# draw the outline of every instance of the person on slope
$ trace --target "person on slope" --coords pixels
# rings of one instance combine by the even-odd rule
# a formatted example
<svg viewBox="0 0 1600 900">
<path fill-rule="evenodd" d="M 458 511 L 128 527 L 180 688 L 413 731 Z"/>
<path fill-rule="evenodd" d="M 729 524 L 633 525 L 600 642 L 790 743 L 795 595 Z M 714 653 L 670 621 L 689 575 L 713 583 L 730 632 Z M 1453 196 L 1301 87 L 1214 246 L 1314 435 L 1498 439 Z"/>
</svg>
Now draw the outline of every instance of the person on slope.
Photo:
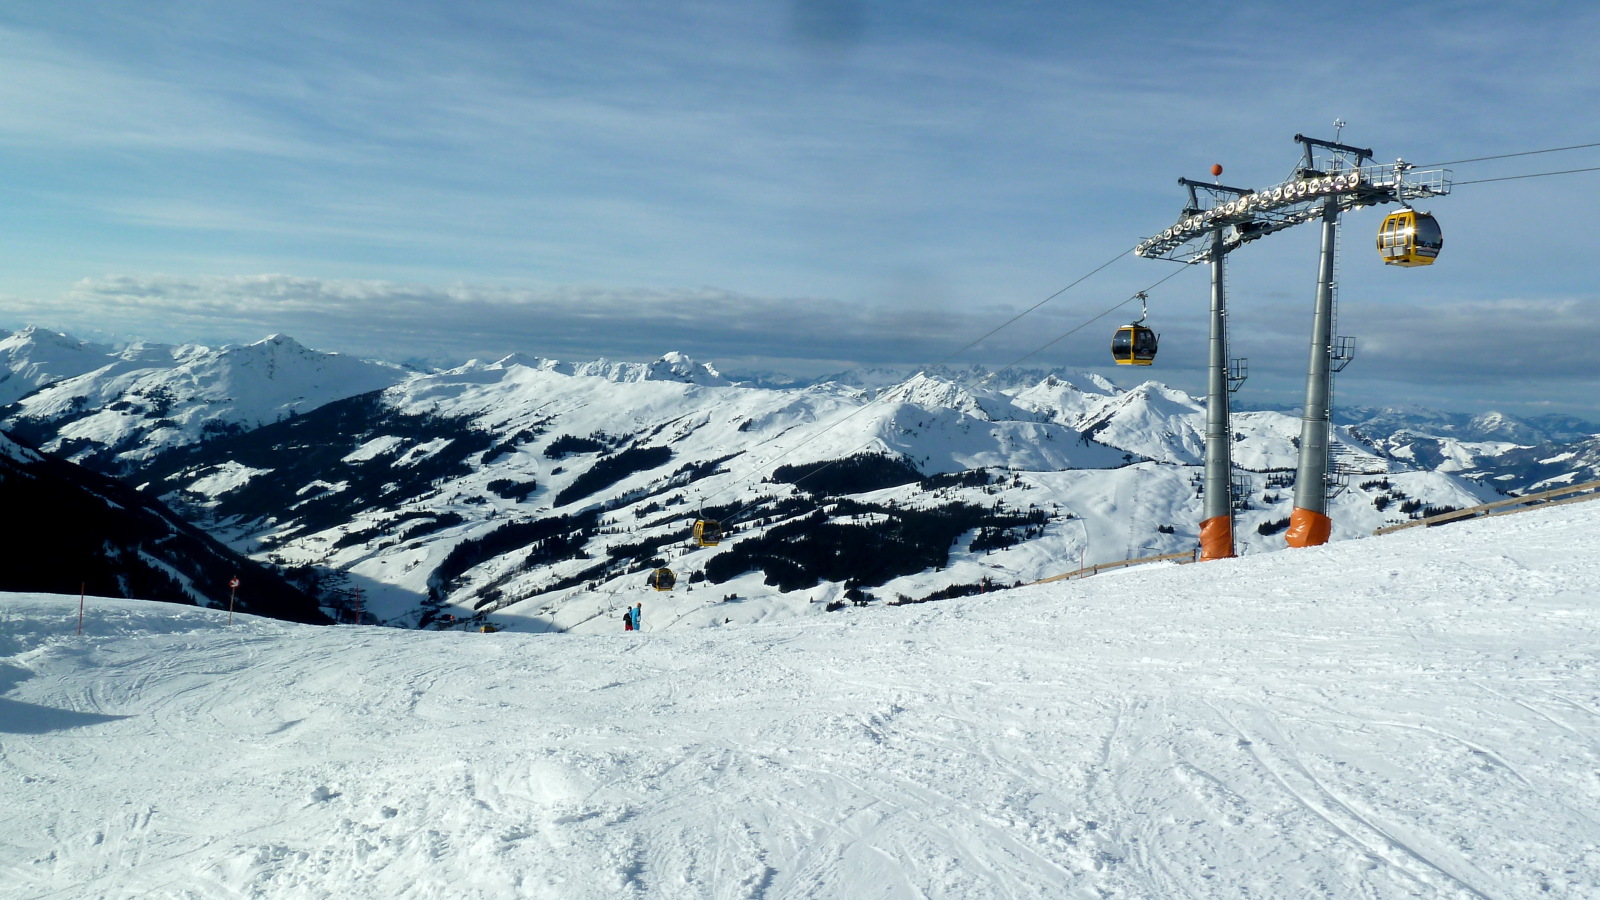
<svg viewBox="0 0 1600 900">
<path fill-rule="evenodd" d="M 632 611 L 632 607 L 626 607 L 622 616 L 625 632 L 630 632 L 634 630 L 633 624 Z"/>
<path fill-rule="evenodd" d="M 638 602 L 634 608 L 633 615 L 633 628 L 637 631 L 642 631 L 642 602 Z"/>
</svg>

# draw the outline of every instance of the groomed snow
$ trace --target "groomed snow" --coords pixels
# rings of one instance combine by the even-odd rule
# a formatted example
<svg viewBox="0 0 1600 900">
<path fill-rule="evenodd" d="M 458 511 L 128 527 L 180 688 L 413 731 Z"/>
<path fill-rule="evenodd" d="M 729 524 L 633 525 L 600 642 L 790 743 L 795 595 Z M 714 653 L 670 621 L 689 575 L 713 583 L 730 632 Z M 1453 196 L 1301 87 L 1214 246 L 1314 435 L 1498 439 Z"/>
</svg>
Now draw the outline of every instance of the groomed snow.
<svg viewBox="0 0 1600 900">
<path fill-rule="evenodd" d="M 1600 502 L 1193 566 L 1164 566 L 916 606 L 854 609 L 782 623 L 652 632 L 676 601 L 646 592 L 644 634 L 494 634 L 307 627 L 161 604 L 89 599 L 84 638 L 74 638 L 78 598 L 5 594 L 0 610 L 0 895 L 15 897 L 1089 898 L 1527 898 L 1600 896 Z"/>
</svg>

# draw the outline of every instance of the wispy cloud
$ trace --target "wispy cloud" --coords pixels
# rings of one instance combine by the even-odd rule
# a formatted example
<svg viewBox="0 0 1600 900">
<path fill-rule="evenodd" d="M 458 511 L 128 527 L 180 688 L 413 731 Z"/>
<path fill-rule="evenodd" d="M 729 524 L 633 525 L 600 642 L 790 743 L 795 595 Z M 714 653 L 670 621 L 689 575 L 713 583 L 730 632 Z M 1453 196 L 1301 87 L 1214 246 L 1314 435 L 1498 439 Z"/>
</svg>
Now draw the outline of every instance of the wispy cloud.
<svg viewBox="0 0 1600 900">
<path fill-rule="evenodd" d="M 1336 115 L 1352 121 L 1344 139 L 1425 161 L 1576 142 L 1600 90 L 1600 63 L 1590 47 L 1600 9 L 1563 10 L 1559 18 L 1530 3 L 1477 4 L 1386 41 L 1315 39 L 1317 29 L 1360 34 L 1392 19 L 1389 5 L 1357 1 L 1333 11 L 1307 2 L 1210 4 L 1181 19 L 1165 4 L 873 4 L 837 0 L 659 3 L 350 3 L 128 4 L 21 4 L 0 12 L 0 151 L 15 179 L 11 240 L 0 240 L 0 288 L 16 296 L 0 305 L 15 318 L 185 339 L 248 339 L 276 329 L 324 346 L 374 350 L 402 344 L 435 357 L 529 349 L 554 355 L 650 356 L 673 348 L 716 359 L 932 361 L 1170 222 L 1182 199 L 1173 179 L 1225 162 L 1228 182 L 1257 186 L 1283 178 L 1294 161 L 1293 132 L 1327 134 Z M 1519 189 L 1449 197 L 1446 264 L 1399 289 L 1351 268 L 1346 316 L 1363 344 L 1345 385 L 1379 371 L 1417 385 L 1547 377 L 1568 385 L 1594 375 L 1584 359 L 1532 366 L 1525 318 L 1501 297 L 1581 297 L 1590 280 L 1580 261 L 1595 232 L 1582 194 Z M 1241 252 L 1235 340 L 1262 384 L 1289 398 L 1303 361 L 1311 259 L 1286 236 Z M 1008 362 L 1166 273 L 1134 263 L 973 352 L 988 362 Z M 1204 342 L 1204 285 L 1161 307 L 1168 348 Z M 1103 362 L 1105 330 L 1096 325 L 1045 354 L 1070 366 Z M 1418 354 L 1394 336 L 1421 327 L 1450 357 L 1407 375 Z M 1548 230 L 1537 247 L 1505 224 L 1535 199 Z M 1164 351 L 1162 376 L 1197 387 L 1199 357 Z M 1394 85 L 1399 49 L 1413 80 Z M 1478 313 L 1445 297 L 1487 304 Z"/>
<path fill-rule="evenodd" d="M 187 153 L 238 153 L 300 157 L 316 150 L 312 144 L 286 134 L 269 119 L 249 113 L 227 97 L 197 85 L 171 81 L 108 62 L 42 34 L 0 27 L 0 56 L 4 56 L 6 77 L 0 80 L 0 143 L 19 149 L 66 150 L 72 152 L 100 149 L 183 151 Z"/>
</svg>

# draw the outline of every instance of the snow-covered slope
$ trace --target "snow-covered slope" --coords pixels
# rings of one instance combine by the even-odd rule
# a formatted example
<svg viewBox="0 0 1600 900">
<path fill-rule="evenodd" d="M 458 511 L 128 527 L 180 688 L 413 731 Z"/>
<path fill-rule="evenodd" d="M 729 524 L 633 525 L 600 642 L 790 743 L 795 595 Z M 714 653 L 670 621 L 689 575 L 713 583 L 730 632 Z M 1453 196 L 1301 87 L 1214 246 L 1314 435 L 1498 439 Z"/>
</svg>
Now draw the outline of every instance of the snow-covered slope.
<svg viewBox="0 0 1600 900">
<path fill-rule="evenodd" d="M 1228 561 L 1138 570 L 918 606 L 840 610 L 779 624 L 660 630 L 684 596 L 646 601 L 644 634 L 423 633 L 371 628 L 310 628 L 161 605 L 89 600 L 83 640 L 72 637 L 78 598 L 9 595 L 0 604 L 0 726 L 7 777 L 0 779 L 0 895 L 24 897 L 587 898 L 813 897 L 952 898 L 1572 898 L 1600 896 L 1600 502 Z"/>
</svg>

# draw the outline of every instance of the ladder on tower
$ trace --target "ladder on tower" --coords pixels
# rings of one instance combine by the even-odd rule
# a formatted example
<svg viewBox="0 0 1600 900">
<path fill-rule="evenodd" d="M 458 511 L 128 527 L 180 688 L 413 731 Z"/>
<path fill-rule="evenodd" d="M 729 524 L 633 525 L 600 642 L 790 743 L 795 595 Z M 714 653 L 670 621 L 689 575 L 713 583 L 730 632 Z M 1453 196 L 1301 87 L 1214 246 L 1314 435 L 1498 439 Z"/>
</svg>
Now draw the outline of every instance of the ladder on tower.
<svg viewBox="0 0 1600 900">
<path fill-rule="evenodd" d="M 1332 336 L 1328 347 L 1330 376 L 1328 380 L 1328 409 L 1330 413 L 1328 428 L 1332 431 L 1331 412 L 1334 407 L 1334 380 L 1331 375 L 1342 371 L 1353 360 L 1355 352 L 1355 337 L 1338 335 L 1338 304 L 1343 242 L 1336 236 L 1333 246 L 1332 279 L 1329 288 L 1329 331 Z M 1331 433 L 1327 445 L 1327 456 L 1325 470 L 1325 496 L 1330 500 L 1342 494 L 1349 487 L 1349 476 L 1356 468 L 1349 463 L 1350 450 L 1333 440 Z M 1342 222 L 1334 223 L 1342 232 Z"/>
</svg>

